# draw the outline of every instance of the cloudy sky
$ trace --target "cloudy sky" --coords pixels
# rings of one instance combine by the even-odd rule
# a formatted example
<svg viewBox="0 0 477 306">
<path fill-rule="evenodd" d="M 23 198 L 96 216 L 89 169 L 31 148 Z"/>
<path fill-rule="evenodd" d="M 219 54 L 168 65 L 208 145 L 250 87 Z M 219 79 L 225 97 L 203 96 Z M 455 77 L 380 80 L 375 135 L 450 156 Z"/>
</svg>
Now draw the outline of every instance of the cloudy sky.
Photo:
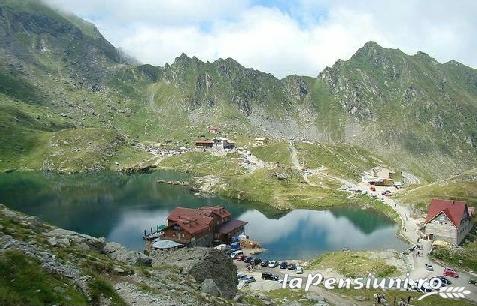
<svg viewBox="0 0 477 306">
<path fill-rule="evenodd" d="M 421 49 L 441 62 L 454 59 L 477 68 L 477 17 L 477 0 L 391 0 L 387 1 L 377 0 L 216 0 L 45 0 L 53 5 L 74 13 L 94 23 L 108 40 L 142 62 L 159 65 L 169 62 L 182 53 L 211 61 L 220 58 L 232 57 L 247 67 L 252 67 L 282 77 L 289 74 L 297 74 L 315 76 L 325 67 L 331 65 L 338 59 L 347 59 L 367 41 L 373 40 L 386 47 L 399 48 L 410 55 Z"/>
</svg>

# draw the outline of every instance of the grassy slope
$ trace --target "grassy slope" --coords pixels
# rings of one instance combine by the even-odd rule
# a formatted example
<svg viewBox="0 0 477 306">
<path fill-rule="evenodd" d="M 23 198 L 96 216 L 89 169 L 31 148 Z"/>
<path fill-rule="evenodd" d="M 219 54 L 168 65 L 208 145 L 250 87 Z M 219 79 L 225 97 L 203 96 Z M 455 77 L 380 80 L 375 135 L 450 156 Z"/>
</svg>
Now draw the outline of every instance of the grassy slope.
<svg viewBox="0 0 477 306">
<path fill-rule="evenodd" d="M 399 272 L 397 268 L 388 264 L 382 259 L 371 258 L 371 254 L 366 252 L 333 252 L 331 253 L 327 253 L 319 257 L 311 262 L 311 269 L 326 269 L 331 268 L 346 277 L 362 277 L 366 276 L 370 273 L 377 277 L 388 277 L 399 274 Z"/>
<path fill-rule="evenodd" d="M 317 186 L 307 184 L 300 173 L 289 165 L 285 166 L 286 152 L 290 157 L 286 143 L 277 143 L 262 148 L 253 152 L 259 152 L 263 158 L 270 162 L 282 161 L 278 167 L 270 169 L 266 168 L 257 170 L 251 173 L 245 171 L 241 166 L 238 159 L 238 155 L 234 154 L 219 157 L 206 152 L 191 152 L 181 155 L 167 158 L 160 163 L 161 167 L 175 169 L 179 171 L 188 172 L 198 176 L 214 175 L 221 179 L 220 183 L 216 186 L 214 191 L 223 196 L 264 203 L 280 209 L 309 208 L 317 209 L 334 206 L 345 205 L 372 207 L 382 212 L 397 222 L 399 219 L 395 212 L 387 206 L 367 196 L 356 195 L 350 198 L 348 193 L 338 190 L 341 185 L 340 181 L 324 176 L 312 176 L 309 180 Z M 346 178 L 351 179 L 346 173 L 336 171 Z M 276 175 L 282 175 L 287 179 L 279 179 Z M 278 155 L 273 153 L 279 151 Z M 363 169 L 368 169 L 363 165 Z"/>
<path fill-rule="evenodd" d="M 448 199 L 463 200 L 467 202 L 469 206 L 477 207 L 477 169 L 469 170 L 462 174 L 451 178 L 447 180 L 439 181 L 430 184 L 418 186 L 414 188 L 406 190 L 398 194 L 398 198 L 401 202 L 412 205 L 422 211 L 426 211 L 428 205 L 433 198 L 441 198 Z"/>
<path fill-rule="evenodd" d="M 112 289 L 111 280 L 104 277 L 111 276 L 113 267 L 117 265 L 125 270 L 129 269 L 119 262 L 113 262 L 110 258 L 103 254 L 85 249 L 73 244 L 66 249 L 49 245 L 46 238 L 43 234 L 53 228 L 49 225 L 40 223 L 33 225 L 24 221 L 19 221 L 16 217 L 4 215 L 2 210 L 2 215 L 0 219 L 0 235 L 9 235 L 18 240 L 25 241 L 34 241 L 37 247 L 48 249 L 59 261 L 73 263 L 85 273 L 91 276 L 87 282 L 92 298 L 92 302 L 86 302 L 83 294 L 68 280 L 46 271 L 32 258 L 16 252 L 0 253 L 0 301 L 2 305 L 43 305 L 47 304 L 68 305 L 98 305 L 100 299 L 109 299 L 113 305 L 126 305 L 121 297 Z"/>
<path fill-rule="evenodd" d="M 215 156 L 206 152 L 190 152 L 177 156 L 173 156 L 166 159 L 161 163 L 161 166 L 167 168 L 172 168 L 184 172 L 189 172 L 193 174 L 201 176 L 208 175 L 216 175 L 221 177 L 228 178 L 237 175 L 243 174 L 245 172 L 241 169 L 237 160 L 238 156 L 234 155 L 228 155 L 224 157 Z"/>
<path fill-rule="evenodd" d="M 274 142 L 274 143 L 256 147 L 252 147 L 250 150 L 252 154 L 263 161 L 277 164 L 284 166 L 291 166 L 291 162 L 290 153 L 286 142 Z"/>
<path fill-rule="evenodd" d="M 0 304 L 5 305 L 68 305 L 88 305 L 87 300 L 85 296 L 77 290 L 70 280 L 63 278 L 59 276 L 50 274 L 43 270 L 39 263 L 33 259 L 21 253 L 12 251 L 8 251 L 0 255 Z"/>
<path fill-rule="evenodd" d="M 363 171 L 369 170 L 374 167 L 379 165 L 383 165 L 383 161 L 372 154 L 368 151 L 357 147 L 346 145 L 312 144 L 301 143 L 297 145 L 299 159 L 304 161 L 304 166 L 307 168 L 318 168 L 323 167 L 327 168 L 329 173 L 335 176 L 348 179 L 359 180 Z"/>
</svg>

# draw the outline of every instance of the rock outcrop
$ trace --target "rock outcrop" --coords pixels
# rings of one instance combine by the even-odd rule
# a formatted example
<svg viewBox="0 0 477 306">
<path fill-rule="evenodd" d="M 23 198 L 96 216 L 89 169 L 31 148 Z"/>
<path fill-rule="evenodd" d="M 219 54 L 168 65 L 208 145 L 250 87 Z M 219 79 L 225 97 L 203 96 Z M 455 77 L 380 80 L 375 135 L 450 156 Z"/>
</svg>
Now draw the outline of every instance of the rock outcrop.
<svg viewBox="0 0 477 306">
<path fill-rule="evenodd" d="M 232 298 L 236 295 L 238 282 L 236 276 L 237 272 L 237 268 L 230 257 L 223 252 L 215 249 L 205 248 L 183 248 L 172 252 L 168 251 L 162 252 L 153 252 L 152 256 L 153 260 L 153 266 L 172 265 L 177 266 L 183 274 L 191 275 L 198 283 L 202 284 L 202 292 L 210 290 L 215 293 L 214 287 L 217 287 L 219 295 L 226 298 Z M 211 283 L 213 282 L 215 286 Z"/>
<path fill-rule="evenodd" d="M 188 248 L 162 254 L 155 253 L 152 258 L 139 252 L 132 251 L 117 243 L 107 241 L 103 238 L 97 238 L 48 225 L 35 218 L 11 210 L 0 204 L 0 260 L 13 253 L 33 260 L 39 264 L 43 273 L 57 277 L 63 282 L 72 284 L 73 288 L 94 305 L 110 305 L 112 301 L 123 301 L 127 304 L 144 305 L 215 305 L 232 304 L 237 291 L 236 268 L 231 259 L 220 251 L 206 248 Z"/>
</svg>

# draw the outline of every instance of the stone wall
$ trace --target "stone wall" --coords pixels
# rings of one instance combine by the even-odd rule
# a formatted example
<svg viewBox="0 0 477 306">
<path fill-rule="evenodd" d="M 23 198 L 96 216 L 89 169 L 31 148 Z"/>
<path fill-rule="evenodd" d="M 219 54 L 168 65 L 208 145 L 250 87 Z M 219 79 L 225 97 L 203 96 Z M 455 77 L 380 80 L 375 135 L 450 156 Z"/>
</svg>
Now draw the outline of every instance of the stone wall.
<svg viewBox="0 0 477 306">
<path fill-rule="evenodd" d="M 450 220 L 445 221 L 441 221 L 436 218 L 427 224 L 425 231 L 426 235 L 433 234 L 433 240 L 440 240 L 445 241 L 451 244 L 457 244 L 457 232 L 455 227 Z"/>
<path fill-rule="evenodd" d="M 195 246 L 204 247 L 208 247 L 212 246 L 213 241 L 213 237 L 212 233 L 210 233 L 198 238 L 194 238 L 191 241 L 190 246 L 195 247 Z"/>
<path fill-rule="evenodd" d="M 473 224 L 471 220 L 469 219 L 465 219 L 462 223 L 458 231 L 457 232 L 457 244 L 459 244 L 464 240 L 466 235 L 469 233 L 473 226 Z"/>
</svg>

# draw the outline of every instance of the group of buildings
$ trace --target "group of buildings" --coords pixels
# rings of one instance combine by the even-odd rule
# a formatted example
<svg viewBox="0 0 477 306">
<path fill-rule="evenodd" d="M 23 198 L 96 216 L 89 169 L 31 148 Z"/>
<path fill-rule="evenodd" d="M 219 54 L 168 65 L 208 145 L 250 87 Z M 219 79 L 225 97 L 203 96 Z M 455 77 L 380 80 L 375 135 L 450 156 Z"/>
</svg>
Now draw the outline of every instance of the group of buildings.
<svg viewBox="0 0 477 306">
<path fill-rule="evenodd" d="M 178 207 L 171 211 L 168 217 L 166 226 L 162 227 L 152 243 L 152 247 L 157 249 L 173 247 L 188 246 L 200 246 L 209 247 L 215 244 L 219 244 L 223 243 L 227 244 L 231 243 L 232 239 L 244 232 L 244 228 L 247 222 L 231 219 L 231 213 L 221 206 L 207 206 L 198 208 L 190 208 Z"/>
<path fill-rule="evenodd" d="M 398 185 L 400 187 L 401 183 L 397 181 L 398 176 L 397 173 L 389 169 L 381 167 L 375 167 L 370 172 L 366 173 L 362 176 L 362 182 L 370 184 L 376 186 L 386 186 L 388 187 Z"/>
<path fill-rule="evenodd" d="M 211 140 L 205 139 L 197 140 L 194 145 L 198 148 L 204 148 L 202 149 L 213 148 L 222 149 L 226 150 L 230 150 L 235 148 L 235 143 L 227 138 L 221 137 L 216 137 Z"/>
</svg>

